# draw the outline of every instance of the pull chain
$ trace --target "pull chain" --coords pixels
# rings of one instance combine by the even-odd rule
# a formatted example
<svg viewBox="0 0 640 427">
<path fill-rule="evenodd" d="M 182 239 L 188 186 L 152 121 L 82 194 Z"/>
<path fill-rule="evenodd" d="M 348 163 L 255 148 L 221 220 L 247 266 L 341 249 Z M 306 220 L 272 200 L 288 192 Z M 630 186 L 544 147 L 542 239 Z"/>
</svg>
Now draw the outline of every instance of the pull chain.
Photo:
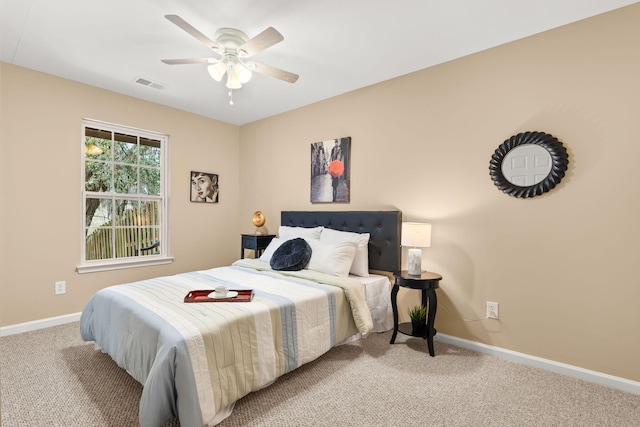
<svg viewBox="0 0 640 427">
<path fill-rule="evenodd" d="M 229 103 L 230 105 L 234 105 L 233 100 L 232 94 L 232 90 L 229 90 L 228 94 L 230 99 Z"/>
</svg>

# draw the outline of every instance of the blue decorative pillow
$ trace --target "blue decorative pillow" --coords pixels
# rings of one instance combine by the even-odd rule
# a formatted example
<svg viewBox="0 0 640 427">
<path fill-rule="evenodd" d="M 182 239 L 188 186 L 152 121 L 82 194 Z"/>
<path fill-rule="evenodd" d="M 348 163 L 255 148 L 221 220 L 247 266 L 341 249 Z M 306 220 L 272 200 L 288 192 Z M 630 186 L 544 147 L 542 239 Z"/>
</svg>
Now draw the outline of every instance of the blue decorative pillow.
<svg viewBox="0 0 640 427">
<path fill-rule="evenodd" d="M 274 270 L 287 271 L 298 271 L 304 269 L 308 264 L 310 260 L 312 251 L 310 245 L 302 238 L 296 238 L 286 241 L 279 246 L 273 254 L 270 261 L 270 265 Z"/>
</svg>

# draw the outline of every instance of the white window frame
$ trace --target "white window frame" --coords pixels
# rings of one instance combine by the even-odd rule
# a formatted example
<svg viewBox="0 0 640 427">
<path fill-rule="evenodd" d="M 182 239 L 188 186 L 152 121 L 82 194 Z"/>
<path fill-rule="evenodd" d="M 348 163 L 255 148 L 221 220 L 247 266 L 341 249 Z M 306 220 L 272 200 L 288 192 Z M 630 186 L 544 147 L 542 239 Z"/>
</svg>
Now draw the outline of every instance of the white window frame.
<svg viewBox="0 0 640 427">
<path fill-rule="evenodd" d="M 82 202 L 81 223 L 81 260 L 77 268 L 78 273 L 86 273 L 131 268 L 172 263 L 174 258 L 169 255 L 169 192 L 169 170 L 168 166 L 169 148 L 169 136 L 161 133 L 90 119 L 83 119 L 81 130 L 81 177 L 80 181 Z M 86 201 L 93 193 L 85 191 L 85 128 L 94 128 L 157 140 L 161 142 L 161 152 L 160 165 L 161 175 L 159 203 L 160 209 L 160 229 L 161 243 L 159 247 L 159 254 L 122 258 L 113 258 L 104 260 L 86 260 L 85 220 L 86 212 Z M 105 193 L 109 195 L 114 193 Z"/>
</svg>

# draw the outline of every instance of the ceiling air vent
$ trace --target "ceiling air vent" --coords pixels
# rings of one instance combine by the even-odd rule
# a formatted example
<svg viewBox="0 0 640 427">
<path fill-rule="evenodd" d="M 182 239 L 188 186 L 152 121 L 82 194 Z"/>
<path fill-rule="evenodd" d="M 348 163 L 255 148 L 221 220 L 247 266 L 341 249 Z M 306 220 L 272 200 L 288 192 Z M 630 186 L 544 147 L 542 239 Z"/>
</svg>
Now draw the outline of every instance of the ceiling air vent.
<svg viewBox="0 0 640 427">
<path fill-rule="evenodd" d="M 162 84 L 142 77 L 138 77 L 134 79 L 135 82 L 155 89 L 159 89 L 160 90 L 165 89 L 165 85 Z"/>
</svg>

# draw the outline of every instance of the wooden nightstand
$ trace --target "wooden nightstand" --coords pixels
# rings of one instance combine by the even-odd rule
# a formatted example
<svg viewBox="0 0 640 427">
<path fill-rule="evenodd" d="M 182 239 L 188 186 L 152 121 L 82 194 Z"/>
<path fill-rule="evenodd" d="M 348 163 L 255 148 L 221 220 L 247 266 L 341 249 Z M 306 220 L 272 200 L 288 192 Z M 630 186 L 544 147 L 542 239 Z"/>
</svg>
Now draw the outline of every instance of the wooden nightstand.
<svg viewBox="0 0 640 427">
<path fill-rule="evenodd" d="M 426 323 L 426 335 L 421 337 L 426 339 L 430 356 L 435 357 L 433 338 L 436 334 L 434 326 L 437 304 L 436 290 L 439 286 L 439 281 L 443 278 L 439 274 L 431 272 L 422 272 L 421 276 L 412 276 L 408 274 L 408 271 L 404 270 L 397 274 L 394 274 L 395 282 L 391 292 L 391 299 L 394 323 L 394 328 L 392 337 L 389 343 L 394 344 L 398 331 L 406 335 L 415 336 L 412 332 L 411 322 L 398 324 L 397 294 L 400 287 L 414 289 L 422 290 L 422 305 L 428 308 Z"/>
<path fill-rule="evenodd" d="M 275 236 L 276 235 L 262 235 L 242 234 L 241 245 L 241 259 L 244 258 L 244 250 L 247 249 L 253 250 L 255 253 L 255 258 L 257 258 L 261 255 L 264 250 Z"/>
</svg>

